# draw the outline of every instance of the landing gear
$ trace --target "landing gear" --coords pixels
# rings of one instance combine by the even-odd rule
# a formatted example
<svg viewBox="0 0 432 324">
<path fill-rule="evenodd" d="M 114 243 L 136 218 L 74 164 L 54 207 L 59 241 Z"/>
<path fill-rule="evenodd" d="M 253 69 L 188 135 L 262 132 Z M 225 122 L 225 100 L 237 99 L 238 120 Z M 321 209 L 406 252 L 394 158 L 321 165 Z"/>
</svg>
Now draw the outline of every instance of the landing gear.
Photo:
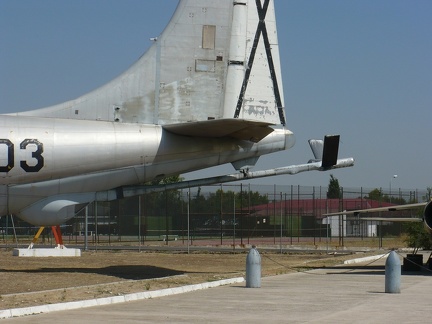
<svg viewBox="0 0 432 324">
<path fill-rule="evenodd" d="M 35 235 L 32 241 L 28 247 L 28 249 L 32 249 L 34 245 L 37 241 L 40 235 L 44 229 L 44 226 L 41 226 Z"/>
<path fill-rule="evenodd" d="M 62 237 L 61 230 L 59 225 L 55 225 L 57 226 L 52 226 L 52 231 L 54 235 L 56 242 L 56 248 L 61 249 L 65 249 L 66 247 L 64 246 Z"/>
<path fill-rule="evenodd" d="M 65 245 L 64 247 L 61 231 L 61 230 L 59 225 L 57 225 L 51 227 L 56 243 L 56 249 L 66 249 Z M 28 249 L 32 249 L 34 245 L 37 241 L 38 239 L 45 227 L 43 226 L 41 226 L 35 235 L 33 239 L 28 248 Z"/>
</svg>

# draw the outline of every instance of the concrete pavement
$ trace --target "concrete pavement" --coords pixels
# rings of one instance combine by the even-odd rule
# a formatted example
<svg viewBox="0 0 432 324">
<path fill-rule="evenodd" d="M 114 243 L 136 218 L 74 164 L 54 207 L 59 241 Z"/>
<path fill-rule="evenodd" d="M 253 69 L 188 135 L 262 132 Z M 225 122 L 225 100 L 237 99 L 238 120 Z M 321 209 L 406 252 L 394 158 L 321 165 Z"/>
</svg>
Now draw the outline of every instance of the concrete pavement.
<svg viewBox="0 0 432 324">
<path fill-rule="evenodd" d="M 347 265 L 298 273 L 262 278 L 261 288 L 246 288 L 244 283 L 152 299 L 66 311 L 62 311 L 11 319 L 1 320 L 2 323 L 58 322 L 65 323 L 152 323 L 159 322 L 182 323 L 262 323 L 267 321 L 274 323 L 419 323 L 428 321 L 432 287 L 432 277 L 428 271 L 406 273 L 402 272 L 400 294 L 384 294 L 385 284 L 384 258 L 368 265 L 363 264 Z"/>
</svg>

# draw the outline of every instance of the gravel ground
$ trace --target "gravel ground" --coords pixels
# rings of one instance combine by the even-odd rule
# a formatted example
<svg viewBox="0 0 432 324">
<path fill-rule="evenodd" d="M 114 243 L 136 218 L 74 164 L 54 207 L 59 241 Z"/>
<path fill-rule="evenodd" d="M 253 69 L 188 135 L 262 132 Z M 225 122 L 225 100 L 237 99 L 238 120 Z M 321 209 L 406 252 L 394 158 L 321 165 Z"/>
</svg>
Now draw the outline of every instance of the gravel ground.
<svg viewBox="0 0 432 324">
<path fill-rule="evenodd" d="M 18 308 L 46 304 L 98 298 L 179 286 L 236 277 L 245 275 L 247 252 L 237 253 L 191 253 L 116 251 L 83 252 L 81 257 L 53 258 L 37 258 L 12 256 L 12 250 L 2 249 L 0 253 L 0 309 Z M 353 258 L 353 255 L 328 255 L 324 252 L 317 252 L 308 254 L 288 253 L 261 253 L 262 265 L 262 275 L 267 276 L 299 271 L 312 267 L 320 267 L 342 263 L 346 259 Z"/>
</svg>

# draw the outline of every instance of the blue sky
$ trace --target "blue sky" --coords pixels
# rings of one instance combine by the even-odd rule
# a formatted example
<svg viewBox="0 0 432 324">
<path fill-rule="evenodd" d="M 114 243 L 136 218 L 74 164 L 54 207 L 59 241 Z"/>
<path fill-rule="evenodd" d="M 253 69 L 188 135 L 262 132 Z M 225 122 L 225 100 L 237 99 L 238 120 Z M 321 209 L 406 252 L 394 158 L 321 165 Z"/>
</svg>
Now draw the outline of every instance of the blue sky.
<svg viewBox="0 0 432 324">
<path fill-rule="evenodd" d="M 331 0 L 323 1 L 275 0 L 283 77 L 287 125 L 296 134 L 297 142 L 293 149 L 261 158 L 255 169 L 270 168 L 306 162 L 311 156 L 307 142 L 308 138 L 321 138 L 326 134 L 341 134 L 340 157 L 355 157 L 357 163 L 353 168 L 331 171 L 343 187 L 388 188 L 391 182 L 392 188 L 421 189 L 431 186 L 432 136 L 431 128 L 432 104 L 432 1 L 367 0 L 359 1 Z M 47 106 L 75 98 L 107 82 L 130 66 L 151 44 L 149 38 L 160 34 L 174 11 L 177 1 L 107 0 L 39 0 L 0 0 L 0 113 L 28 110 Z M 328 186 L 330 173 L 309 172 L 297 175 L 255 180 L 254 183 Z M 193 177 L 210 176 L 234 172 L 233 168 L 229 165 L 195 173 Z"/>
</svg>

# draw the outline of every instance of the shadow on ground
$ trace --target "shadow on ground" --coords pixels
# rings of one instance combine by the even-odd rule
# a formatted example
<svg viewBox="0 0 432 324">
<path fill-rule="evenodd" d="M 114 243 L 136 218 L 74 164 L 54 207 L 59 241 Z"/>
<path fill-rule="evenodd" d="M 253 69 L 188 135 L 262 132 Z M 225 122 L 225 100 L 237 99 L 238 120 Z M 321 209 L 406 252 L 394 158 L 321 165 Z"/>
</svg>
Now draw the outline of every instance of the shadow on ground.
<svg viewBox="0 0 432 324">
<path fill-rule="evenodd" d="M 186 272 L 183 272 L 165 268 L 145 265 L 114 265 L 105 267 L 97 268 L 45 268 L 22 270 L 16 270 L 0 269 L 0 273 L 25 273 L 30 274 L 38 273 L 42 274 L 59 273 L 75 273 L 96 274 L 117 277 L 123 279 L 135 280 L 152 279 L 183 274 Z"/>
</svg>

